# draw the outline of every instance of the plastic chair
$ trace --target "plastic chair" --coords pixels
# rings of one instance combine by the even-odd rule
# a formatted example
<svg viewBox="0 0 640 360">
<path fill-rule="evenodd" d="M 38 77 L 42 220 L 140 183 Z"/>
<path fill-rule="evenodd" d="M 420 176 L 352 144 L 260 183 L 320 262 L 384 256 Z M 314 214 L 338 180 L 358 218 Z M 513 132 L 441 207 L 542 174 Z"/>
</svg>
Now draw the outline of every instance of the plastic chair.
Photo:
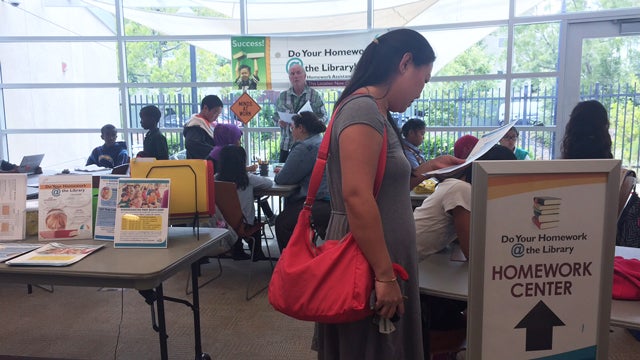
<svg viewBox="0 0 640 360">
<path fill-rule="evenodd" d="M 223 217 L 227 223 L 236 233 L 239 239 L 245 239 L 250 245 L 251 260 L 249 266 L 249 276 L 246 291 L 246 300 L 249 300 L 267 288 L 268 284 L 250 296 L 249 293 L 253 271 L 252 266 L 254 259 L 257 244 L 260 243 L 261 230 L 265 224 L 259 220 L 252 225 L 248 224 L 243 214 L 235 183 L 223 181 L 215 181 L 215 199 L 216 205 L 221 212 Z M 267 255 L 272 271 L 274 267 L 268 244 L 267 245 Z"/>
</svg>

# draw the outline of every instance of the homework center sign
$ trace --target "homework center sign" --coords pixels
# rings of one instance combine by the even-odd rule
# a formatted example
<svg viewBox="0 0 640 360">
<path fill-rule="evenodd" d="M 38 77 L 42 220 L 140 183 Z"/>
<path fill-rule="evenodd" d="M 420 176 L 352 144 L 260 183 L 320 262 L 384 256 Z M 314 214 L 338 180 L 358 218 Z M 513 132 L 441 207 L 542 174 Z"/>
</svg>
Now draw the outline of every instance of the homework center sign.
<svg viewBox="0 0 640 360">
<path fill-rule="evenodd" d="M 469 347 L 471 354 L 479 350 L 477 359 L 595 359 L 602 355 L 601 342 L 603 332 L 608 331 L 610 296 L 610 277 L 603 275 L 603 269 L 612 266 L 605 257 L 607 251 L 613 252 L 614 244 L 605 230 L 608 219 L 606 203 L 610 178 L 608 172 L 500 174 L 486 177 L 486 184 L 477 184 L 476 171 L 474 167 L 473 193 L 484 192 L 486 197 L 485 209 L 475 202 L 472 211 L 473 221 L 481 221 L 486 224 L 480 240 L 472 239 L 470 278 L 470 335 Z M 568 165 L 545 162 L 545 167 L 560 168 Z M 479 220 L 473 214 L 477 211 L 487 218 Z M 534 164 L 522 164 L 522 168 Z M 476 247 L 475 240 L 482 244 Z"/>
</svg>

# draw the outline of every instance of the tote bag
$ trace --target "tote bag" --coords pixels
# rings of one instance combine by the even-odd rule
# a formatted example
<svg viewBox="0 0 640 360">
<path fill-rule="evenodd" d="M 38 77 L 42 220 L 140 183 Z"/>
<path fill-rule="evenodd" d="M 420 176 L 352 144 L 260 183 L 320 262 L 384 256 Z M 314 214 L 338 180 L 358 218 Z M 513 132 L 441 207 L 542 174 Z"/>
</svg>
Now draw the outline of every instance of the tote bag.
<svg viewBox="0 0 640 360">
<path fill-rule="evenodd" d="M 373 314 L 370 304 L 370 299 L 374 284 L 373 271 L 350 232 L 342 240 L 329 240 L 317 247 L 313 242 L 314 233 L 311 227 L 311 209 L 325 168 L 333 119 L 339 111 L 335 111 L 322 142 L 312 174 L 306 201 L 288 245 L 284 250 L 273 272 L 268 291 L 269 300 L 274 309 L 296 319 L 326 323 L 341 323 L 357 321 Z M 374 186 L 374 195 L 378 194 L 386 163 L 386 152 L 387 136 L 386 128 L 383 134 L 383 145 L 380 154 Z M 400 267 L 394 263 L 394 268 Z"/>
</svg>

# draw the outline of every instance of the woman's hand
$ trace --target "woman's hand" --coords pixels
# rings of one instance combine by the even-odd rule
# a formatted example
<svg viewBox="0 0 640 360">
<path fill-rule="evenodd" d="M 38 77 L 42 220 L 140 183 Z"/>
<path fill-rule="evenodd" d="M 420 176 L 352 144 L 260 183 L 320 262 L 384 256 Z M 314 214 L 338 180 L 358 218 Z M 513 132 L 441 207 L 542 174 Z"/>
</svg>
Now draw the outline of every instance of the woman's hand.
<svg viewBox="0 0 640 360">
<path fill-rule="evenodd" d="M 404 307 L 404 299 L 397 281 L 389 282 L 385 282 L 375 281 L 375 292 L 376 296 L 375 311 L 381 317 L 389 319 L 392 318 L 397 311 L 399 315 L 403 315 L 405 310 Z"/>
<path fill-rule="evenodd" d="M 436 170 L 441 168 L 462 164 L 466 161 L 464 159 L 460 159 L 450 155 L 442 155 L 426 162 L 426 163 L 430 168 L 428 171 Z"/>
<path fill-rule="evenodd" d="M 253 164 L 251 165 L 246 167 L 246 171 L 251 173 L 255 173 L 258 167 L 258 165 L 257 164 Z"/>
</svg>

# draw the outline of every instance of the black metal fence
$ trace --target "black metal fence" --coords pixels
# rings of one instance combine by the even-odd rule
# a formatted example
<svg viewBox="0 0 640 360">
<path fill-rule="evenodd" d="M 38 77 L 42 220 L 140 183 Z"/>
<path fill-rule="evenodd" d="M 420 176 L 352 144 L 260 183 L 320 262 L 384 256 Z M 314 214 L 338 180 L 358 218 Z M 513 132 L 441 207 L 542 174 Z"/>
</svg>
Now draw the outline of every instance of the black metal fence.
<svg viewBox="0 0 640 360">
<path fill-rule="evenodd" d="M 529 88 L 518 89 L 511 95 L 510 116 L 505 116 L 504 92 L 500 89 L 472 90 L 462 87 L 455 90 L 425 90 L 421 98 L 416 100 L 406 112 L 393 115 L 400 127 L 410 117 L 422 118 L 428 125 L 423 148 L 428 157 L 452 153 L 455 140 L 466 134 L 480 136 L 502 124 L 506 120 L 516 120 L 520 133 L 517 146 L 529 151 L 533 159 L 550 159 L 560 153 L 554 149 L 557 120 L 557 96 L 555 88 L 539 89 L 532 94 Z M 613 144 L 615 157 L 623 160 L 623 165 L 637 168 L 640 164 L 640 154 L 639 149 L 640 133 L 640 95 L 637 84 L 627 84 L 607 85 L 598 84 L 581 90 L 581 99 L 598 99 L 609 111 Z M 250 159 L 260 158 L 276 162 L 279 150 L 280 130 L 272 120 L 278 95 L 277 91 L 250 91 L 251 95 L 261 107 L 261 111 L 246 126 L 236 121 L 236 116 L 228 109 L 242 93 L 235 92 L 221 97 L 226 106 L 218 122 L 233 122 L 243 126 L 243 143 Z M 150 104 L 158 106 L 163 114 L 160 125 L 168 140 L 171 153 L 179 153 L 184 147 L 182 127 L 189 117 L 199 109 L 198 101 L 193 101 L 190 94 L 180 94 L 173 96 L 133 96 L 129 98 L 131 119 L 138 118 L 139 109 Z M 322 90 L 328 115 L 332 112 L 335 103 L 340 94 L 337 90 Z M 142 132 L 133 132 L 131 140 L 134 151 L 142 145 Z M 134 129 L 140 126 L 135 120 L 128 126 Z"/>
</svg>

